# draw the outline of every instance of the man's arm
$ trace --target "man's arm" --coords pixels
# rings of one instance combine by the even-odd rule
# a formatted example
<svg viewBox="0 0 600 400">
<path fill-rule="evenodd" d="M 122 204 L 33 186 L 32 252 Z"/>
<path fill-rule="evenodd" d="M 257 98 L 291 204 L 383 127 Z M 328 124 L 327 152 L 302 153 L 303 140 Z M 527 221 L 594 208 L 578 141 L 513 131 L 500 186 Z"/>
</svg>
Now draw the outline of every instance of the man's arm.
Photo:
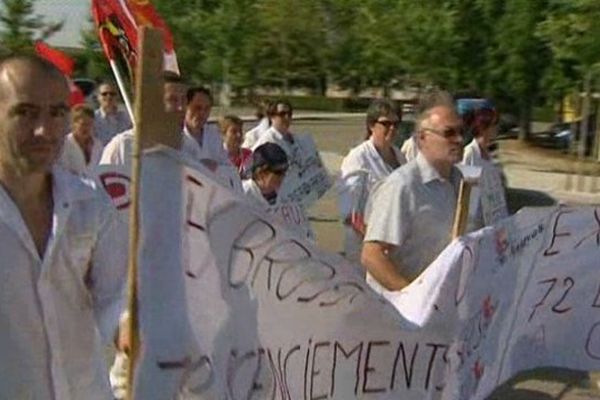
<svg viewBox="0 0 600 400">
<path fill-rule="evenodd" d="M 393 248 L 393 245 L 387 243 L 375 241 L 368 241 L 363 243 L 363 247 L 361 255 L 361 261 L 369 273 L 384 287 L 389 290 L 400 290 L 408 285 L 410 281 L 397 272 L 395 266 L 389 258 L 389 254 Z"/>
</svg>

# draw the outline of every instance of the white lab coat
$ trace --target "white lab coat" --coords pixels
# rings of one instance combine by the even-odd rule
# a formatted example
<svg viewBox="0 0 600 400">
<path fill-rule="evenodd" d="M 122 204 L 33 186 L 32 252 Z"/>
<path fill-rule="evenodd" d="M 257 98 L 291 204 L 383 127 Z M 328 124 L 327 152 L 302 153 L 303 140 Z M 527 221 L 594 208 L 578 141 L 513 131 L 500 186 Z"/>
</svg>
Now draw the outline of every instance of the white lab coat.
<svg viewBox="0 0 600 400">
<path fill-rule="evenodd" d="M 126 277 L 126 252 L 127 234 L 106 194 L 75 176 L 56 167 L 53 171 L 53 191 L 54 205 L 52 230 L 43 258 L 39 256 L 32 238 L 17 207 L 5 190 L 0 186 L 0 303 L 0 399 L 51 400 L 104 400 L 111 399 L 102 340 L 107 344 L 113 337 L 119 315 L 123 308 Z"/>
<path fill-rule="evenodd" d="M 343 222 L 350 215 L 357 196 L 360 196 L 359 192 L 364 190 L 366 197 L 373 186 L 393 172 L 394 169 L 384 161 L 373 144 L 370 138 L 352 149 L 342 162 L 340 176 L 336 186 L 338 190 L 338 205 Z M 348 225 L 344 225 L 344 249 L 345 257 L 352 261 L 359 262 L 362 245 L 362 237 L 357 233 Z M 399 165 L 406 164 L 406 159 L 400 150 L 396 146 L 392 147 Z M 364 182 L 361 181 L 360 173 L 365 175 Z M 362 185 L 366 187 L 358 187 Z"/>
<path fill-rule="evenodd" d="M 94 137 L 90 161 L 87 165 L 83 151 L 75 139 L 72 133 L 71 133 L 66 136 L 61 156 L 58 163 L 64 168 L 78 175 L 81 175 L 87 177 L 93 177 L 93 168 L 99 163 L 103 149 L 103 143 Z"/>
</svg>

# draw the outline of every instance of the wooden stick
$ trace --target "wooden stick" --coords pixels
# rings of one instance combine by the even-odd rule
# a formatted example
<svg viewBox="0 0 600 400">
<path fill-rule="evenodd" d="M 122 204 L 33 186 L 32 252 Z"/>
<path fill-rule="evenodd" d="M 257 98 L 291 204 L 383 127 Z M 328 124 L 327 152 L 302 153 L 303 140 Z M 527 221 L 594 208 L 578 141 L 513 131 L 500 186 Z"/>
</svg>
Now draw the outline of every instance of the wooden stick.
<svg viewBox="0 0 600 400">
<path fill-rule="evenodd" d="M 452 239 L 462 236 L 466 231 L 468 221 L 469 205 L 472 183 L 468 182 L 464 179 L 462 179 L 460 185 L 455 214 L 454 218 L 454 222 L 452 232 Z"/>
<path fill-rule="evenodd" d="M 127 399 L 133 400 L 133 384 L 136 364 L 140 349 L 139 319 L 138 310 L 138 274 L 140 207 L 141 155 L 143 149 L 160 144 L 168 145 L 178 149 L 181 141 L 181 129 L 178 115 L 166 113 L 164 107 L 163 52 L 163 41 L 162 34 L 157 30 L 149 28 L 142 28 L 140 38 L 139 52 L 140 56 L 136 72 L 135 89 L 136 98 L 135 107 L 134 141 L 132 150 L 131 199 L 129 234 L 128 308 L 129 315 L 128 324 L 129 343 L 130 347 L 127 383 Z"/>
</svg>

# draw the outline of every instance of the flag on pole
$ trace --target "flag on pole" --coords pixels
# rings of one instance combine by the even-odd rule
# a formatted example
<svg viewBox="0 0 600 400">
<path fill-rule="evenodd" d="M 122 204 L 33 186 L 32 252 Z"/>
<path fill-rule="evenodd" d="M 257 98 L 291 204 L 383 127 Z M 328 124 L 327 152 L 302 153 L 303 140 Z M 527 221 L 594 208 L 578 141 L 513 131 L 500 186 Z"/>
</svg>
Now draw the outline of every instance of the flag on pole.
<svg viewBox="0 0 600 400">
<path fill-rule="evenodd" d="M 165 44 L 164 55 L 164 69 L 180 74 L 174 48 L 173 37 L 168 27 L 149 0 L 92 0 L 92 13 L 103 49 L 108 59 L 114 61 L 117 54 L 121 54 L 126 62 L 131 77 L 138 61 L 138 45 L 139 29 L 143 26 L 150 26 L 160 30 L 163 34 Z"/>
<path fill-rule="evenodd" d="M 70 91 L 70 106 L 85 103 L 85 97 L 81 89 L 74 84 L 70 78 L 73 74 L 75 62 L 70 56 L 63 52 L 50 46 L 42 41 L 36 41 L 34 45 L 36 54 L 50 62 L 60 70 L 64 74 L 67 79 Z"/>
</svg>

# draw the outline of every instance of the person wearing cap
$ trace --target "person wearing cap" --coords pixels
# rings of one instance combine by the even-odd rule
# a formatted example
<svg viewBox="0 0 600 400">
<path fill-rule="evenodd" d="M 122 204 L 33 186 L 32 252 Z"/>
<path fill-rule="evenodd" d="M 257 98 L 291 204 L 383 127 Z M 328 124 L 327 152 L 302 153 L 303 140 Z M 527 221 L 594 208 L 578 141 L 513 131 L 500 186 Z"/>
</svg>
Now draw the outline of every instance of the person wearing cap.
<svg viewBox="0 0 600 400">
<path fill-rule="evenodd" d="M 310 238 L 314 236 L 304 209 L 302 205 L 280 201 L 279 192 L 289 166 L 287 155 L 281 147 L 274 143 L 265 143 L 254 150 L 252 157 L 251 178 L 242 182 L 243 190 L 248 199 L 256 205 L 272 215 L 286 226 L 295 230 L 303 236 Z"/>
<path fill-rule="evenodd" d="M 406 159 L 399 149 L 394 144 L 394 140 L 400 121 L 399 113 L 392 101 L 379 99 L 372 102 L 367 110 L 366 121 L 366 136 L 364 141 L 352 149 L 342 162 L 339 181 L 337 185 L 339 205 L 344 225 L 344 249 L 345 257 L 352 261 L 360 262 L 360 256 L 365 229 L 364 220 L 364 206 L 370 190 L 377 182 L 382 180 L 400 166 L 406 163 Z"/>
</svg>

